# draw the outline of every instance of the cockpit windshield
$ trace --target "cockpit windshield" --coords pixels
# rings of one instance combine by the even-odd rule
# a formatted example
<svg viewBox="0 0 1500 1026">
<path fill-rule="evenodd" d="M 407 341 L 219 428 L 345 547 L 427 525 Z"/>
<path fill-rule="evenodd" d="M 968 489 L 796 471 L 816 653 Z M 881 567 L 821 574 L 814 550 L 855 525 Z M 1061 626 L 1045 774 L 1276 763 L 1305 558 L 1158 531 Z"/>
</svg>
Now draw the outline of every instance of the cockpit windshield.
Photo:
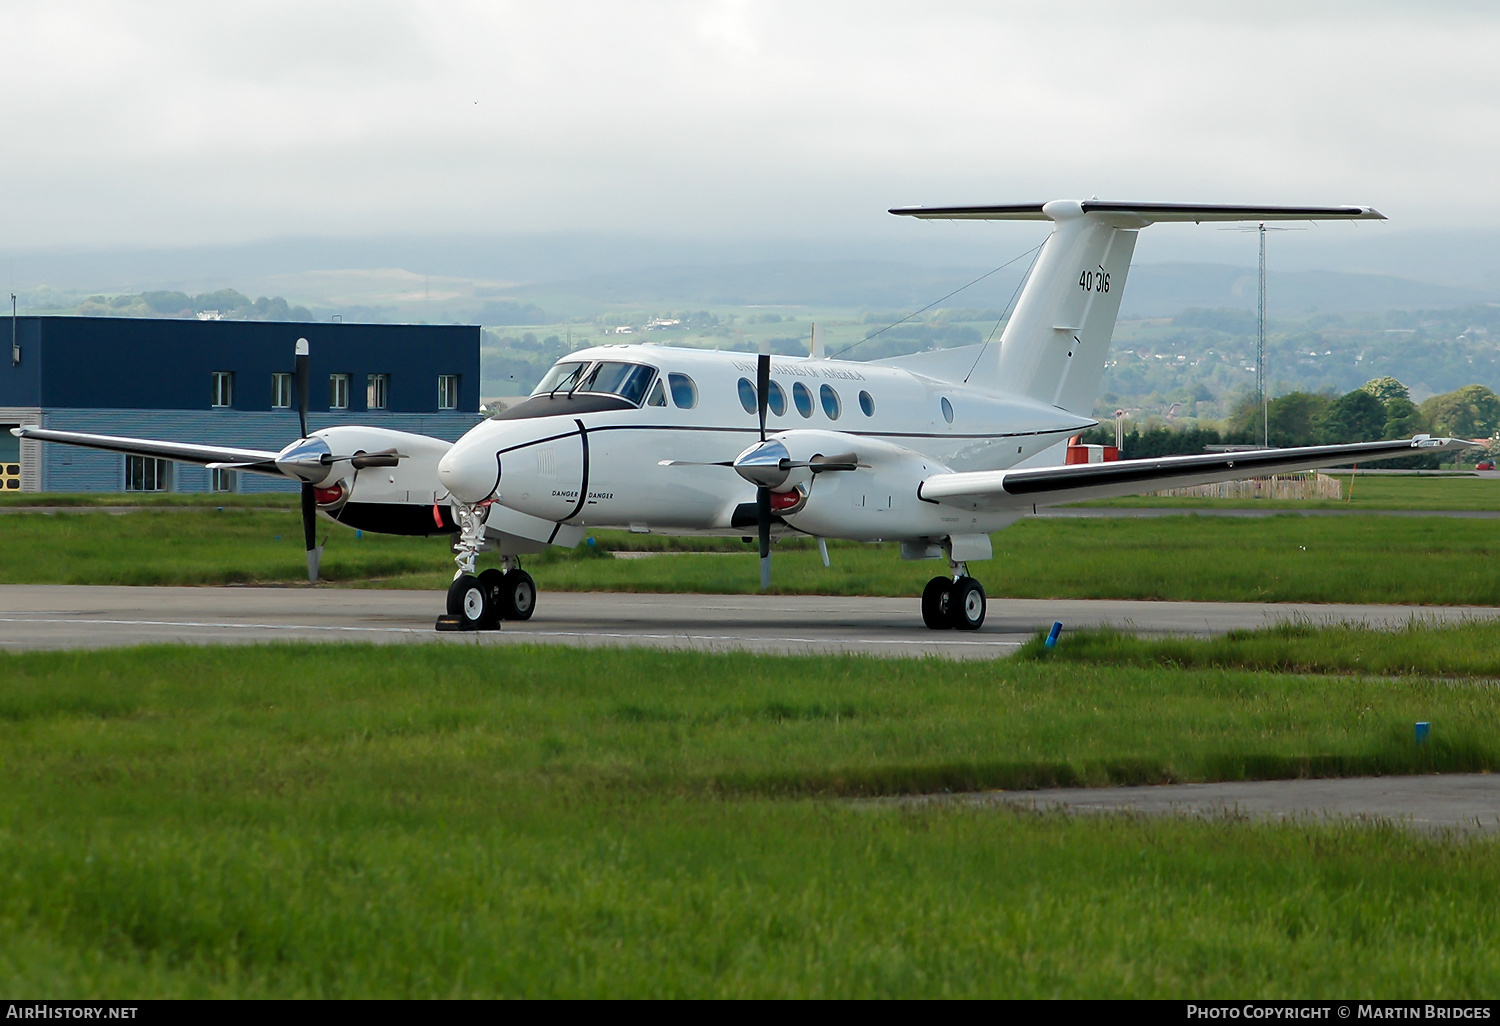
<svg viewBox="0 0 1500 1026">
<path fill-rule="evenodd" d="M 581 392 L 604 393 L 617 395 L 636 405 L 640 404 L 655 374 L 655 369 L 649 366 L 615 362 L 600 362 L 595 364 L 578 388 Z"/>
<path fill-rule="evenodd" d="M 589 364 L 580 362 L 558 363 L 549 370 L 531 394 L 534 396 L 548 393 L 558 390 L 569 391 L 576 385 L 579 375 Z"/>
</svg>

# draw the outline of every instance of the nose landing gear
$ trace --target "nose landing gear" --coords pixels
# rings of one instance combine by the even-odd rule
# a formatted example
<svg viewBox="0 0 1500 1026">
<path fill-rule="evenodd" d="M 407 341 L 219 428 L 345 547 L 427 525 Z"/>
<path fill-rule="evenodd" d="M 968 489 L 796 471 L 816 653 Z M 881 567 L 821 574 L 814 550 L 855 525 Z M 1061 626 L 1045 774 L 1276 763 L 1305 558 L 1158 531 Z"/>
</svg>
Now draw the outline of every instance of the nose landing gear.
<svg viewBox="0 0 1500 1026">
<path fill-rule="evenodd" d="M 454 547 L 458 569 L 446 596 L 446 615 L 438 618 L 437 630 L 498 630 L 503 620 L 528 620 L 534 611 L 536 602 L 536 586 L 531 576 L 522 569 L 517 556 L 502 556 L 502 569 L 490 568 L 476 574 L 477 555 L 484 541 L 484 524 L 488 515 L 487 502 L 471 506 L 455 506 L 460 532 Z"/>
<path fill-rule="evenodd" d="M 951 577 L 936 577 L 929 581 L 924 590 L 921 602 L 923 622 L 929 629 L 938 630 L 956 629 L 961 630 L 978 630 L 983 624 L 987 610 L 987 599 L 981 583 L 968 575 L 966 564 L 950 560 Z"/>
</svg>

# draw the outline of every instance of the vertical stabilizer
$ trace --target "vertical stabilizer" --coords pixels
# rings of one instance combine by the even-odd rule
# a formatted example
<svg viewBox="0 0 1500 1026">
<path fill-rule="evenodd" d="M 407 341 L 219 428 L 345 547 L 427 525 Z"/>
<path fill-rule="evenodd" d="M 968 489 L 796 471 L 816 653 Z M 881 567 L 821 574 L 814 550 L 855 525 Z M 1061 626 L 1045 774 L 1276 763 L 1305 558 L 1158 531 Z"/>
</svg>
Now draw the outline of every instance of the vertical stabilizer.
<svg viewBox="0 0 1500 1026">
<path fill-rule="evenodd" d="M 1102 215 L 1085 213 L 1077 202 L 1058 201 L 1043 208 L 1055 223 L 1002 337 L 992 377 L 984 384 L 1035 399 L 1075 413 L 1090 415 L 1095 401 L 1126 282 L 1137 233 L 1134 229 L 1113 226 Z"/>
</svg>

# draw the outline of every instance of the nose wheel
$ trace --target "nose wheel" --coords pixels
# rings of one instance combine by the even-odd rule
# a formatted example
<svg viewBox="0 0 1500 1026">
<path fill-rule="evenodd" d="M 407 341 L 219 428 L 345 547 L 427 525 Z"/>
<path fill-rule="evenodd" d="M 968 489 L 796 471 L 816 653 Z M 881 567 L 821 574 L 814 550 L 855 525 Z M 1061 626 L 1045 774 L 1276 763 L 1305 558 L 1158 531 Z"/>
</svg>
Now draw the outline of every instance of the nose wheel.
<svg viewBox="0 0 1500 1026">
<path fill-rule="evenodd" d="M 537 593 L 534 579 L 516 564 L 507 570 L 489 568 L 478 574 L 460 574 L 449 587 L 446 599 L 447 615 L 439 619 L 438 630 L 498 630 L 503 620 L 522 621 L 530 619 L 535 609 Z"/>
</svg>

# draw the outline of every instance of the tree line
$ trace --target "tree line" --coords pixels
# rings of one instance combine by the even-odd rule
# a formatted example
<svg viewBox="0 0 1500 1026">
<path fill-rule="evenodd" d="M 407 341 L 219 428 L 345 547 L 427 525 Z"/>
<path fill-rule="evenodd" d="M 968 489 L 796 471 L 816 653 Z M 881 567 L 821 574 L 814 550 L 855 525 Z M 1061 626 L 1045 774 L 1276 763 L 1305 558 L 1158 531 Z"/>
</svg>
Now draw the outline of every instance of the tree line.
<svg viewBox="0 0 1500 1026">
<path fill-rule="evenodd" d="M 1381 377 L 1340 396 L 1296 390 L 1271 400 L 1265 411 L 1253 396 L 1239 402 L 1222 429 L 1196 427 L 1180 431 L 1164 426 L 1133 427 L 1123 435 L 1122 460 L 1202 453 L 1208 445 L 1260 444 L 1264 435 L 1271 446 L 1286 447 L 1408 438 L 1421 433 L 1475 440 L 1495 438 L 1500 432 L 1500 396 L 1484 385 L 1471 384 L 1414 404 L 1405 385 L 1393 377 Z M 1382 467 L 1436 467 L 1451 456 L 1432 454 L 1381 462 Z M 1087 433 L 1083 440 L 1095 444 L 1114 444 L 1114 425 L 1103 424 Z"/>
</svg>

